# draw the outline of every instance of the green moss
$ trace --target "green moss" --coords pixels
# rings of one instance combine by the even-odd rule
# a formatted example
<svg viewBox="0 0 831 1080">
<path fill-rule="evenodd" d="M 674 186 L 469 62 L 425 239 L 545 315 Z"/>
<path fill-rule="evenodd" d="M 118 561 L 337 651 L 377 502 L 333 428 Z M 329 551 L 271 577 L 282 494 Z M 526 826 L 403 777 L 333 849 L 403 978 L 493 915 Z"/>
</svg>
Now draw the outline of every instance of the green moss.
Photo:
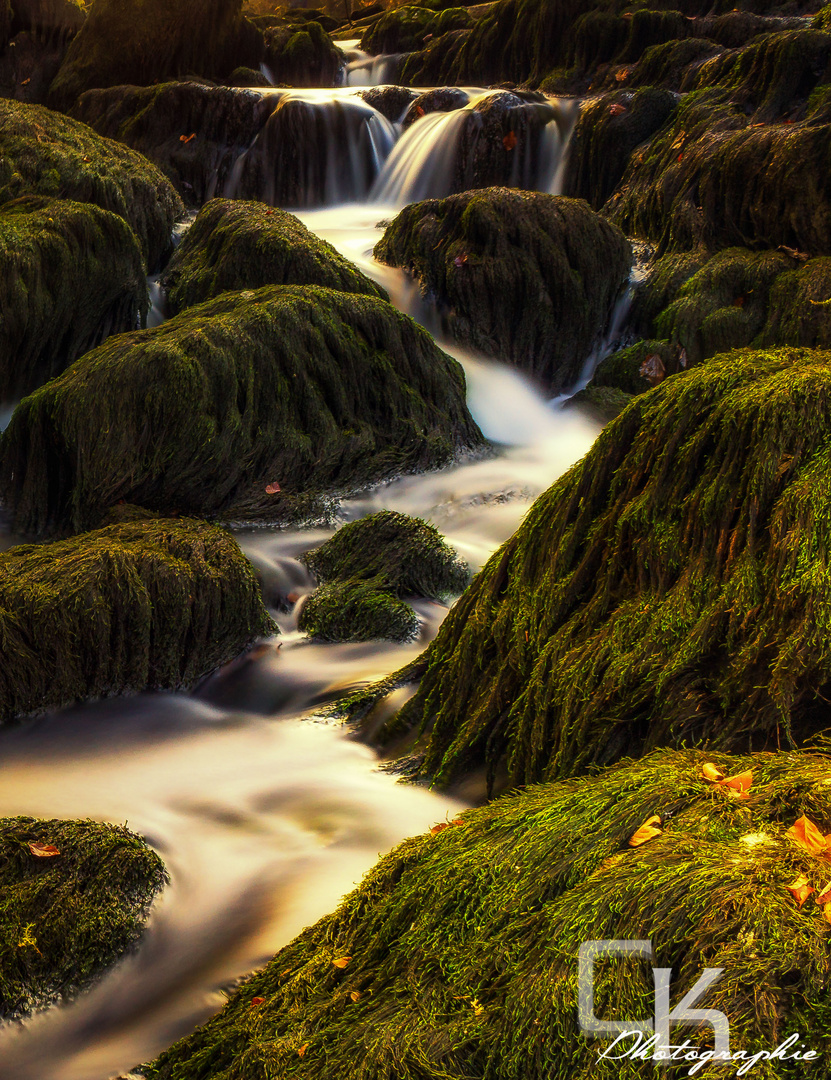
<svg viewBox="0 0 831 1080">
<path fill-rule="evenodd" d="M 651 389 L 652 383 L 640 372 L 647 358 L 655 355 L 659 357 L 667 373 L 673 374 L 679 371 L 679 350 L 665 341 L 646 339 L 622 349 L 617 350 L 601 362 L 593 377 L 591 387 L 616 389 L 630 395 L 643 393 Z"/>
<path fill-rule="evenodd" d="M 705 38 L 687 37 L 680 40 L 667 42 L 647 48 L 626 81 L 632 87 L 659 87 L 676 92 L 687 88 L 687 84 L 702 63 L 720 52 L 719 46 Z"/>
<path fill-rule="evenodd" d="M 381 511 L 345 525 L 324 545 L 303 555 L 303 561 L 321 582 L 340 582 L 355 580 L 374 583 L 378 587 L 398 597 L 414 596 L 444 600 L 460 594 L 469 582 L 469 570 L 432 524 L 397 512 Z"/>
<path fill-rule="evenodd" d="M 619 415 L 631 400 L 632 394 L 618 388 L 614 387 L 591 384 L 578 392 L 566 402 L 566 408 L 579 407 L 595 420 L 605 423 Z"/>
<path fill-rule="evenodd" d="M 831 354 L 809 350 L 733 353 L 666 380 L 634 401 L 599 437 L 589 454 L 537 501 L 515 536 L 498 551 L 451 611 L 428 653 L 428 669 L 416 696 L 400 711 L 389 730 L 428 731 L 422 773 L 445 785 L 484 763 L 492 780 L 501 769 L 514 785 L 565 776 L 656 746 L 702 744 L 724 749 L 784 745 L 828 724 L 826 699 L 831 678 L 831 576 L 828 571 L 831 530 L 827 496 L 831 463 Z"/>
<path fill-rule="evenodd" d="M 831 346 L 831 258 L 817 258 L 807 262 L 800 268 L 781 273 L 776 279 L 771 290 L 766 322 L 759 339 L 760 344 L 814 345 L 825 348 Z"/>
<path fill-rule="evenodd" d="M 135 152 L 97 135 L 85 125 L 41 107 L 0 99 L 0 204 L 27 194 L 92 203 L 125 219 L 139 239 L 145 258 L 153 269 L 169 249 L 172 226 L 183 210 L 181 201 L 172 187 L 155 166 Z"/>
<path fill-rule="evenodd" d="M 110 334 L 135 329 L 147 310 L 147 293 L 141 250 L 135 235 L 123 219 L 93 205 L 30 196 L 0 204 L 0 290 L 2 313 L 0 320 L 0 401 L 9 401 L 35 389 Z"/>
<path fill-rule="evenodd" d="M 380 299 L 313 287 L 276 286 L 228 294 L 191 309 L 154 329 L 116 337 L 75 363 L 67 372 L 21 402 L 0 442 L 0 488 L 19 532 L 89 529 L 119 499 L 161 512 L 285 520 L 320 512 L 320 500 L 407 472 L 446 465 L 460 453 L 483 446 L 483 439 L 466 409 L 464 377 L 459 365 L 440 351 L 425 330 Z"/>
<path fill-rule="evenodd" d="M 83 27 L 72 43 L 50 90 L 49 105 L 67 110 L 85 90 L 126 84 L 146 85 L 185 74 L 226 75 L 241 65 L 256 67 L 262 57 L 263 45 L 261 33 L 241 15 L 242 0 L 95 0 Z"/>
<path fill-rule="evenodd" d="M 831 31 L 831 5 L 826 5 L 820 9 L 818 13 L 814 16 L 812 23 L 812 28 L 823 31 Z"/>
<path fill-rule="evenodd" d="M 168 879 L 163 864 L 142 840 L 125 828 L 88 821 L 37 820 L 23 817 L 0 819 L 0 1017 L 15 1017 L 84 989 L 108 967 L 136 945 L 153 899 Z M 29 849 L 30 842 L 58 848 L 59 856 L 37 858 Z"/>
<path fill-rule="evenodd" d="M 436 19 L 436 13 L 429 8 L 410 5 L 406 5 L 388 10 L 363 34 L 360 45 L 361 49 L 372 55 L 400 53 L 413 51 L 421 47 L 429 27 Z"/>
<path fill-rule="evenodd" d="M 299 616 L 298 625 L 300 630 L 316 638 L 332 642 L 359 642 L 377 640 L 390 640 L 401 644 L 417 639 L 419 628 L 418 617 L 411 606 L 370 582 L 351 580 L 324 584 L 305 600 Z"/>
<path fill-rule="evenodd" d="M 830 758 L 821 755 L 775 754 L 713 759 L 730 775 L 752 768 L 751 799 L 735 800 L 701 778 L 702 754 L 657 753 L 584 780 L 543 785 L 464 813 L 451 828 L 409 839 L 385 857 L 335 912 L 308 929 L 233 993 L 223 1012 L 163 1054 L 147 1071 L 148 1080 L 261 1080 L 265 1077 L 340 1080 L 504 1080 L 641 1080 L 653 1067 L 649 1060 L 597 1060 L 607 1042 L 586 1039 L 578 1029 L 577 958 L 582 943 L 594 940 L 652 940 L 653 964 L 618 958 L 595 967 L 597 1015 L 629 1019 L 654 1013 L 654 967 L 672 968 L 673 1003 L 692 988 L 706 967 L 723 969 L 705 1004 L 730 1018 L 731 1050 L 771 1050 L 793 1030 L 803 1045 L 821 1052 L 828 1028 L 831 957 L 827 924 L 812 898 L 800 909 L 787 887 L 802 872 L 819 891 L 828 879 L 827 861 L 807 854 L 784 835 L 800 814 L 808 814 L 824 832 L 831 829 Z M 662 817 L 662 834 L 640 848 L 628 847 L 629 836 L 655 813 Z M 758 1065 L 765 1080 L 804 1077 L 802 1063 Z M 710 1044 L 698 1029 L 677 1025 L 672 1043 Z M 665 1068 L 670 1080 L 688 1076 L 690 1062 Z"/>
<path fill-rule="evenodd" d="M 655 321 L 663 310 L 675 299 L 683 285 L 708 261 L 705 253 L 680 253 L 665 255 L 652 263 L 643 281 L 639 283 L 635 291 L 631 311 L 631 321 L 635 329 L 647 336 L 655 335 Z"/>
<path fill-rule="evenodd" d="M 203 523 L 186 519 L 143 521 L 111 526 L 78 537 L 47 544 L 13 547 L 0 555 L 0 633 L 5 655 L 15 658 L 0 671 L 0 721 L 90 698 L 150 689 L 183 689 L 238 654 L 256 637 L 276 631 L 265 611 L 252 568 L 229 533 Z"/>
<path fill-rule="evenodd" d="M 175 252 L 162 280 L 173 313 L 230 290 L 255 289 L 267 284 L 315 285 L 387 299 L 385 291 L 369 279 L 330 245 L 313 234 L 293 214 L 255 202 L 215 199 L 204 206 Z"/>
<path fill-rule="evenodd" d="M 277 82 L 281 84 L 303 87 L 335 86 L 343 56 L 319 22 L 311 21 L 303 24 L 302 29 L 295 26 L 274 28 L 265 33 L 265 58 Z"/>
<path fill-rule="evenodd" d="M 631 251 L 625 238 L 581 201 L 501 188 L 491 188 L 410 205 L 397 216 L 374 251 L 380 261 L 408 269 L 419 281 L 422 293 L 436 302 L 455 340 L 521 367 L 553 389 L 568 387 L 577 377 L 594 341 L 602 332 L 629 271 Z"/>
</svg>

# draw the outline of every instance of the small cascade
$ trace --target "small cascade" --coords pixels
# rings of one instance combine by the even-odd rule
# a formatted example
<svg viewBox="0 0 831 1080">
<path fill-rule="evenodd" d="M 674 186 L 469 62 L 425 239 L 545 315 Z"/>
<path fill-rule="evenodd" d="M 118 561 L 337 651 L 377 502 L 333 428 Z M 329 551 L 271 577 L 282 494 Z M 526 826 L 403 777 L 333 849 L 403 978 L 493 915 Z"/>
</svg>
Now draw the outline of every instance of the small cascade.
<svg viewBox="0 0 831 1080">
<path fill-rule="evenodd" d="M 344 72 L 344 84 L 349 87 L 362 87 L 382 85 L 394 82 L 400 64 L 401 56 L 396 54 L 372 56 L 356 48 L 345 52 L 346 62 Z"/>
</svg>

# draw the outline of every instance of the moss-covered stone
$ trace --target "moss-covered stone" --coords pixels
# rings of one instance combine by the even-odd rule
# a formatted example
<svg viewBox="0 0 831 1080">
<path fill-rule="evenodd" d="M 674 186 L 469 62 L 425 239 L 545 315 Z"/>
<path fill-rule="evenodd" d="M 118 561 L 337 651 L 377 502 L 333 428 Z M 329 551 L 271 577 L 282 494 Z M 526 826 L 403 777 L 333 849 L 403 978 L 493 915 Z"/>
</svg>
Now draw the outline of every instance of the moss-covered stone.
<svg viewBox="0 0 831 1080">
<path fill-rule="evenodd" d="M 67 372 L 21 402 L 0 442 L 0 487 L 18 530 L 27 533 L 89 528 L 119 499 L 161 512 L 285 520 L 320 513 L 321 499 L 406 472 L 446 465 L 462 452 L 482 446 L 483 439 L 466 408 L 464 377 L 459 365 L 440 351 L 425 330 L 380 299 L 313 287 L 277 286 L 222 295 L 152 329 L 116 337 L 75 363 Z"/>
<path fill-rule="evenodd" d="M 654 957 L 609 959 L 595 968 L 596 1013 L 604 1017 L 640 1017 L 654 1012 L 654 967 L 671 968 L 673 1003 L 693 988 L 706 965 L 723 971 L 708 991 L 705 1005 L 730 1017 L 731 1051 L 770 1051 L 795 1031 L 801 1045 L 821 1049 L 828 1026 L 831 955 L 825 919 L 816 898 L 827 881 L 827 861 L 797 846 L 785 834 L 799 816 L 808 815 L 823 833 L 831 829 L 830 759 L 824 755 L 775 754 L 729 757 L 688 752 L 654 754 L 583 780 L 542 785 L 469 811 L 438 833 L 412 837 L 384 858 L 340 907 L 279 952 L 271 963 L 236 989 L 222 1013 L 167 1051 L 147 1071 L 148 1080 L 259 1080 L 266 1076 L 336 1080 L 375 1077 L 415 1080 L 521 1077 L 525 1080 L 641 1080 L 653 1063 L 636 1058 L 598 1059 L 610 1042 L 585 1038 L 578 1025 L 578 953 L 585 941 L 652 940 Z M 702 764 L 715 761 L 728 776 L 752 770 L 751 796 L 746 802 L 702 778 Z M 660 835 L 638 848 L 628 846 L 632 834 L 653 814 L 660 818 Z M 698 1027 L 672 1028 L 673 1044 L 710 1045 Z M 768 1062 L 766 1080 L 793 1080 L 805 1066 Z M 787 887 L 802 873 L 816 892 L 801 908 Z M 665 1069 L 673 1080 L 689 1075 L 690 1061 Z"/>
<path fill-rule="evenodd" d="M 759 338 L 761 344 L 811 345 L 826 348 L 831 346 L 831 258 L 817 258 L 808 261 L 800 268 L 794 268 L 780 274 L 771 288 L 766 321 Z"/>
<path fill-rule="evenodd" d="M 408 269 L 417 277 L 423 293 L 436 301 L 455 340 L 521 367 L 555 390 L 574 383 L 593 344 L 606 325 L 614 303 L 628 275 L 631 253 L 626 238 L 582 202 L 543 194 L 494 188 L 413 204 L 399 214 L 375 249 L 378 260 Z"/>
<path fill-rule="evenodd" d="M 150 267 L 155 268 L 169 248 L 172 226 L 183 210 L 181 201 L 170 184 L 154 165 L 135 152 L 99 136 L 85 125 L 44 108 L 0 99 L 0 204 L 23 195 L 32 194 L 95 204 L 124 218 L 138 238 Z"/>
<path fill-rule="evenodd" d="M 596 421 L 604 424 L 618 416 L 632 399 L 632 394 L 616 387 L 602 386 L 591 384 L 574 394 L 565 404 L 563 408 L 570 409 L 577 408 Z"/>
<path fill-rule="evenodd" d="M 147 293 L 141 250 L 133 232 L 122 218 L 89 204 L 27 196 L 0 205 L 0 401 L 10 401 L 32 391 L 111 334 L 136 328 L 147 309 Z"/>
<path fill-rule="evenodd" d="M 430 32 L 428 28 L 436 18 L 436 13 L 429 8 L 412 5 L 406 5 L 390 9 L 363 34 L 360 45 L 361 49 L 372 55 L 401 53 L 414 51 L 423 45 L 425 35 Z"/>
<path fill-rule="evenodd" d="M 42 38 L 55 37 L 73 38 L 80 30 L 86 21 L 86 8 L 82 0 L 14 0 L 11 9 L 13 13 L 11 31 L 14 35 L 24 32 L 34 33 Z"/>
<path fill-rule="evenodd" d="M 582 108 L 570 143 L 564 180 L 563 195 L 585 199 L 596 210 L 602 207 L 622 179 L 632 152 L 662 127 L 674 113 L 676 106 L 675 96 L 665 89 L 645 88 L 634 92 L 618 91 L 593 99 Z"/>
<path fill-rule="evenodd" d="M 260 70 L 256 70 L 248 67 L 238 67 L 231 74 L 226 81 L 226 85 L 237 88 L 269 88 L 272 84 L 270 81 Z"/>
<path fill-rule="evenodd" d="M 630 314 L 630 321 L 636 331 L 648 337 L 655 335 L 655 321 L 661 313 L 676 297 L 681 288 L 707 261 L 707 254 L 702 252 L 668 254 L 652 262 L 645 276 L 635 289 Z"/>
<path fill-rule="evenodd" d="M 372 86 L 358 91 L 358 95 L 391 122 L 396 122 L 400 120 L 410 104 L 417 95 L 415 91 L 403 86 L 384 85 L 382 86 Z"/>
<path fill-rule="evenodd" d="M 300 87 L 330 87 L 336 85 L 343 58 L 341 53 L 318 21 L 309 21 L 299 27 L 293 26 L 274 28 L 265 32 L 265 60 L 277 83 Z"/>
<path fill-rule="evenodd" d="M 241 65 L 256 67 L 262 58 L 263 44 L 261 33 L 241 15 L 242 0 L 95 0 L 83 27 L 74 40 L 50 90 L 49 105 L 67 110 L 85 90 L 126 84 L 145 85 L 170 79 L 183 74 L 226 75 Z"/>
<path fill-rule="evenodd" d="M 403 120 L 403 126 L 405 130 L 419 119 L 428 114 L 436 112 L 450 112 L 464 107 L 470 102 L 470 95 L 459 87 L 437 87 L 420 94 L 410 103 Z"/>
<path fill-rule="evenodd" d="M 315 285 L 387 299 L 385 291 L 364 275 L 330 245 L 313 234 L 293 214 L 255 202 L 214 199 L 203 207 L 167 267 L 162 281 L 173 313 L 231 290 L 255 289 L 267 284 Z"/>
<path fill-rule="evenodd" d="M 138 837 L 125 828 L 89 821 L 38 820 L 23 817 L 0 820 L 0 1017 L 18 1017 L 61 998 L 65 999 L 85 988 L 109 966 L 137 945 L 152 900 L 168 879 L 160 858 Z M 60 853 L 49 858 L 33 855 L 30 844 L 53 846 Z"/>
<path fill-rule="evenodd" d="M 461 593 L 469 582 L 469 571 L 453 549 L 445 542 L 435 527 L 424 521 L 397 512 L 383 511 L 344 525 L 326 544 L 303 555 L 303 560 L 319 581 L 326 583 L 354 580 L 368 582 L 398 597 L 418 597 L 446 600 Z"/>
<path fill-rule="evenodd" d="M 661 379 L 656 377 L 663 370 L 664 376 L 677 373 L 683 369 L 680 363 L 680 349 L 667 341 L 645 339 L 616 351 L 600 363 L 588 389 L 596 392 L 603 389 L 615 390 L 630 396 L 646 392 Z M 656 356 L 661 364 L 654 362 Z M 647 372 L 652 373 L 652 378 L 648 377 Z"/>
<path fill-rule="evenodd" d="M 829 580 L 825 553 L 831 546 L 826 508 L 831 456 L 831 355 L 810 349 L 733 353 L 666 380 L 634 401 L 600 436 L 588 455 L 538 500 L 514 537 L 498 551 L 449 614 L 427 654 L 427 670 L 417 693 L 388 726 L 387 735 L 426 731 L 422 773 L 444 785 L 483 765 L 512 785 L 560 777 L 660 746 L 697 743 L 723 749 L 787 745 L 827 725 L 831 672 Z"/>
<path fill-rule="evenodd" d="M 252 568 L 229 533 L 201 522 L 183 519 L 147 521 L 111 526 L 78 537 L 46 544 L 13 547 L 0 555 L 0 636 L 6 661 L 0 671 L 0 721 L 90 698 L 150 689 L 184 688 L 240 653 L 255 637 L 276 631 L 265 611 Z"/>
<path fill-rule="evenodd" d="M 317 639 L 333 642 L 359 642 L 377 640 L 389 640 L 400 644 L 416 640 L 419 630 L 418 616 L 410 605 L 371 582 L 348 580 L 322 585 L 304 601 L 298 620 L 299 629 Z"/>
<path fill-rule="evenodd" d="M 617 74 L 625 75 L 624 84 L 633 87 L 658 87 L 675 92 L 688 89 L 688 85 L 701 65 L 721 51 L 717 44 L 705 38 L 689 37 L 676 41 L 670 41 L 647 49 L 634 68 L 628 74 L 618 70 Z"/>
</svg>

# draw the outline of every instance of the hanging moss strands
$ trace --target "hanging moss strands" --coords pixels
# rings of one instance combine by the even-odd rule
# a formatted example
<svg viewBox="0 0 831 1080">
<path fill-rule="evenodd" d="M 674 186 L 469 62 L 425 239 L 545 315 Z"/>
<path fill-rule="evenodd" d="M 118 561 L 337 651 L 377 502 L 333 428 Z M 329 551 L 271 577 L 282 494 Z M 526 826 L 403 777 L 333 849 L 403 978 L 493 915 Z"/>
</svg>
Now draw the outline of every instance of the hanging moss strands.
<svg viewBox="0 0 831 1080">
<path fill-rule="evenodd" d="M 385 291 L 364 275 L 329 244 L 311 233 L 294 214 L 256 202 L 215 199 L 204 206 L 168 264 L 163 281 L 173 313 L 231 290 L 254 289 L 269 284 L 315 285 L 387 299 Z"/>
<path fill-rule="evenodd" d="M 0 723 L 25 714 L 92 698 L 151 689 L 183 689 L 237 655 L 257 637 L 277 632 L 264 608 L 254 572 L 233 538 L 225 531 L 195 520 L 147 520 L 111 526 L 78 537 L 47 544 L 14 547 L 0 555 L 0 638 L 3 656 L 14 660 L 0 664 Z"/>
<path fill-rule="evenodd" d="M 701 1004 L 729 1016 L 731 1051 L 773 1049 L 792 1032 L 799 1032 L 803 1046 L 821 1053 L 831 1017 L 831 937 L 821 904 L 815 902 L 828 878 L 828 860 L 795 844 L 786 833 L 803 813 L 824 832 L 831 831 L 831 760 L 828 756 L 778 753 L 736 758 L 685 751 L 656 753 L 585 779 L 537 786 L 462 814 L 449 827 L 409 839 L 382 860 L 336 912 L 308 929 L 233 993 L 221 1014 L 165 1052 L 146 1072 L 148 1080 L 261 1080 L 266 1076 L 336 1080 L 504 1080 L 642 1080 L 651 1061 L 598 1059 L 607 1041 L 588 1040 L 579 1030 L 576 985 L 578 949 L 590 940 L 652 940 L 655 967 L 672 967 L 672 1003 L 693 987 L 707 966 L 724 970 Z M 635 1019 L 655 1014 L 652 965 L 624 957 L 595 965 L 596 1015 Z M 751 770 L 752 784 L 746 800 L 702 776 L 702 765 L 714 762 L 727 778 Z M 782 1080 L 807 1074 L 803 1064 L 771 1062 L 758 1066 L 764 1080 Z M 674 1025 L 672 1042 L 708 1046 L 709 1032 Z M 628 840 L 653 815 L 661 820 L 653 840 L 633 849 Z M 803 873 L 815 891 L 801 908 L 787 887 Z M 690 1062 L 667 1068 L 670 1080 L 688 1076 Z"/>
<path fill-rule="evenodd" d="M 22 817 L 0 820 L 0 1018 L 14 1018 L 85 989 L 111 965 L 135 947 L 140 937 L 153 899 L 169 879 L 160 858 L 136 835 L 124 828 L 91 821 L 38 820 Z"/>
<path fill-rule="evenodd" d="M 444 786 L 485 765 L 492 784 L 511 785 L 563 777 L 656 747 L 703 744 L 725 749 L 787 745 L 828 724 L 827 685 L 831 679 L 831 607 L 826 557 L 831 541 L 827 502 L 831 456 L 831 354 L 809 350 L 783 349 L 768 352 L 735 352 L 673 377 L 637 398 L 602 433 L 587 456 L 539 498 L 516 534 L 496 553 L 449 614 L 427 654 L 427 670 L 417 693 L 389 724 L 381 741 L 424 730 L 422 774 Z"/>
<path fill-rule="evenodd" d="M 312 637 L 332 642 L 387 640 L 400 643 L 411 642 L 419 636 L 419 621 L 413 607 L 389 592 L 378 587 L 376 583 L 351 579 L 323 585 L 305 600 L 298 619 L 298 628 Z"/>
<path fill-rule="evenodd" d="M 131 228 L 121 217 L 87 204 L 29 196 L 0 205 L 0 401 L 10 401 L 36 388 L 111 334 L 136 329 L 147 310 L 147 290 L 140 246 Z"/>
</svg>

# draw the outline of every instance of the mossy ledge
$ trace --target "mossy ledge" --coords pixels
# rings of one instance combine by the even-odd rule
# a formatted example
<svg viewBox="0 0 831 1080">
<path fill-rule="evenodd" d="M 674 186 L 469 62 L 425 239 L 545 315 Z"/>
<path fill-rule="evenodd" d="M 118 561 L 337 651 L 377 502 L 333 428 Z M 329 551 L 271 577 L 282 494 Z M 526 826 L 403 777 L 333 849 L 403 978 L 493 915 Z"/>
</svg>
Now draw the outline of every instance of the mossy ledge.
<svg viewBox="0 0 831 1080">
<path fill-rule="evenodd" d="M 0 402 L 10 401 L 30 392 L 112 334 L 135 329 L 144 318 L 148 304 L 141 248 L 133 232 L 123 219 L 92 204 L 28 196 L 0 205 Z"/>
<path fill-rule="evenodd" d="M 799 1032 L 806 1047 L 822 1050 L 830 1019 L 831 951 L 823 909 L 810 898 L 800 909 L 787 886 L 804 873 L 818 894 L 827 881 L 827 860 L 810 855 L 785 835 L 803 813 L 824 832 L 831 830 L 831 757 L 781 753 L 738 758 L 689 752 L 657 752 L 638 762 L 628 761 L 591 778 L 540 785 L 462 814 L 449 828 L 408 839 L 380 862 L 336 912 L 303 933 L 233 994 L 222 1012 L 144 1069 L 148 1080 L 320 1080 L 505 1080 L 643 1080 L 643 1061 L 597 1059 L 607 1043 L 585 1039 L 578 1028 L 577 951 L 587 940 L 653 940 L 655 967 L 673 968 L 673 1002 L 692 988 L 706 966 L 724 969 L 705 1002 L 730 1017 L 731 1050 L 771 1050 L 791 1032 Z M 597 1014 L 636 1018 L 655 1011 L 651 964 L 618 958 L 596 966 Z M 752 784 L 747 801 L 702 778 L 702 765 L 709 760 L 730 776 L 752 769 Z M 629 847 L 629 838 L 652 814 L 661 816 L 661 834 L 639 848 Z M 758 1066 L 766 1080 L 804 1076 L 802 1063 L 769 1063 Z M 677 1041 L 699 1045 L 700 1032 L 676 1026 Z M 690 1062 L 666 1069 L 671 1080 L 687 1077 Z"/>
<path fill-rule="evenodd" d="M 729 750 L 786 746 L 829 724 L 831 578 L 828 567 L 831 533 L 827 496 L 831 467 L 831 353 L 811 350 L 732 353 L 671 378 L 634 400 L 602 433 L 587 456 L 538 499 L 517 533 L 496 553 L 450 613 L 427 654 L 428 666 L 418 692 L 387 725 L 381 741 L 423 735 L 421 774 L 445 785 L 485 766 L 491 784 L 516 785 L 563 777 L 657 747 L 701 744 Z"/>
<path fill-rule="evenodd" d="M 90 821 L 39 820 L 20 817 L 0 820 L 0 1017 L 7 1019 L 20 1016 L 85 989 L 112 964 L 136 946 L 154 898 L 168 880 L 162 861 L 139 837 L 122 827 Z M 41 858 L 33 854 L 29 844 L 55 847 L 60 854 Z"/>
<path fill-rule="evenodd" d="M 401 211 L 376 246 L 375 255 L 380 261 L 409 270 L 419 282 L 424 295 L 435 301 L 456 341 L 523 368 L 551 389 L 564 389 L 576 380 L 595 340 L 601 335 L 630 270 L 631 248 L 622 233 L 594 212 L 584 201 L 501 188 L 489 188 L 413 204 Z"/>
<path fill-rule="evenodd" d="M 42 107 L 0 99 L 0 204 L 23 195 L 31 194 L 95 204 L 124 218 L 138 238 L 149 269 L 156 268 L 170 248 L 172 226 L 185 209 L 174 188 L 157 168 L 143 156 L 113 141 L 101 137 L 85 125 Z"/>
<path fill-rule="evenodd" d="M 166 268 L 162 282 L 174 313 L 231 290 L 254 289 L 270 284 L 314 285 L 388 299 L 386 292 L 363 274 L 330 245 L 310 232 L 297 217 L 283 210 L 271 208 L 259 202 L 214 199 L 203 207 Z"/>
<path fill-rule="evenodd" d="M 254 571 L 229 533 L 206 523 L 184 519 L 147 521 L 111 526 L 60 542 L 13 547 L 0 555 L 0 638 L 4 660 L 0 667 L 0 721 L 92 698 L 151 689 L 180 689 L 193 685 L 198 679 L 237 655 L 256 637 L 277 632 L 262 603 Z"/>
<path fill-rule="evenodd" d="M 463 370 L 413 321 L 378 298 L 307 286 L 275 286 L 225 295 L 188 310 L 155 329 L 114 337 L 20 403 L 0 441 L 0 490 L 18 531 L 30 535 L 94 528 L 109 507 L 121 500 L 161 512 L 244 519 L 295 520 L 320 512 L 321 501 L 405 473 L 448 465 L 460 454 L 485 447 L 484 439 L 467 411 Z"/>
</svg>

